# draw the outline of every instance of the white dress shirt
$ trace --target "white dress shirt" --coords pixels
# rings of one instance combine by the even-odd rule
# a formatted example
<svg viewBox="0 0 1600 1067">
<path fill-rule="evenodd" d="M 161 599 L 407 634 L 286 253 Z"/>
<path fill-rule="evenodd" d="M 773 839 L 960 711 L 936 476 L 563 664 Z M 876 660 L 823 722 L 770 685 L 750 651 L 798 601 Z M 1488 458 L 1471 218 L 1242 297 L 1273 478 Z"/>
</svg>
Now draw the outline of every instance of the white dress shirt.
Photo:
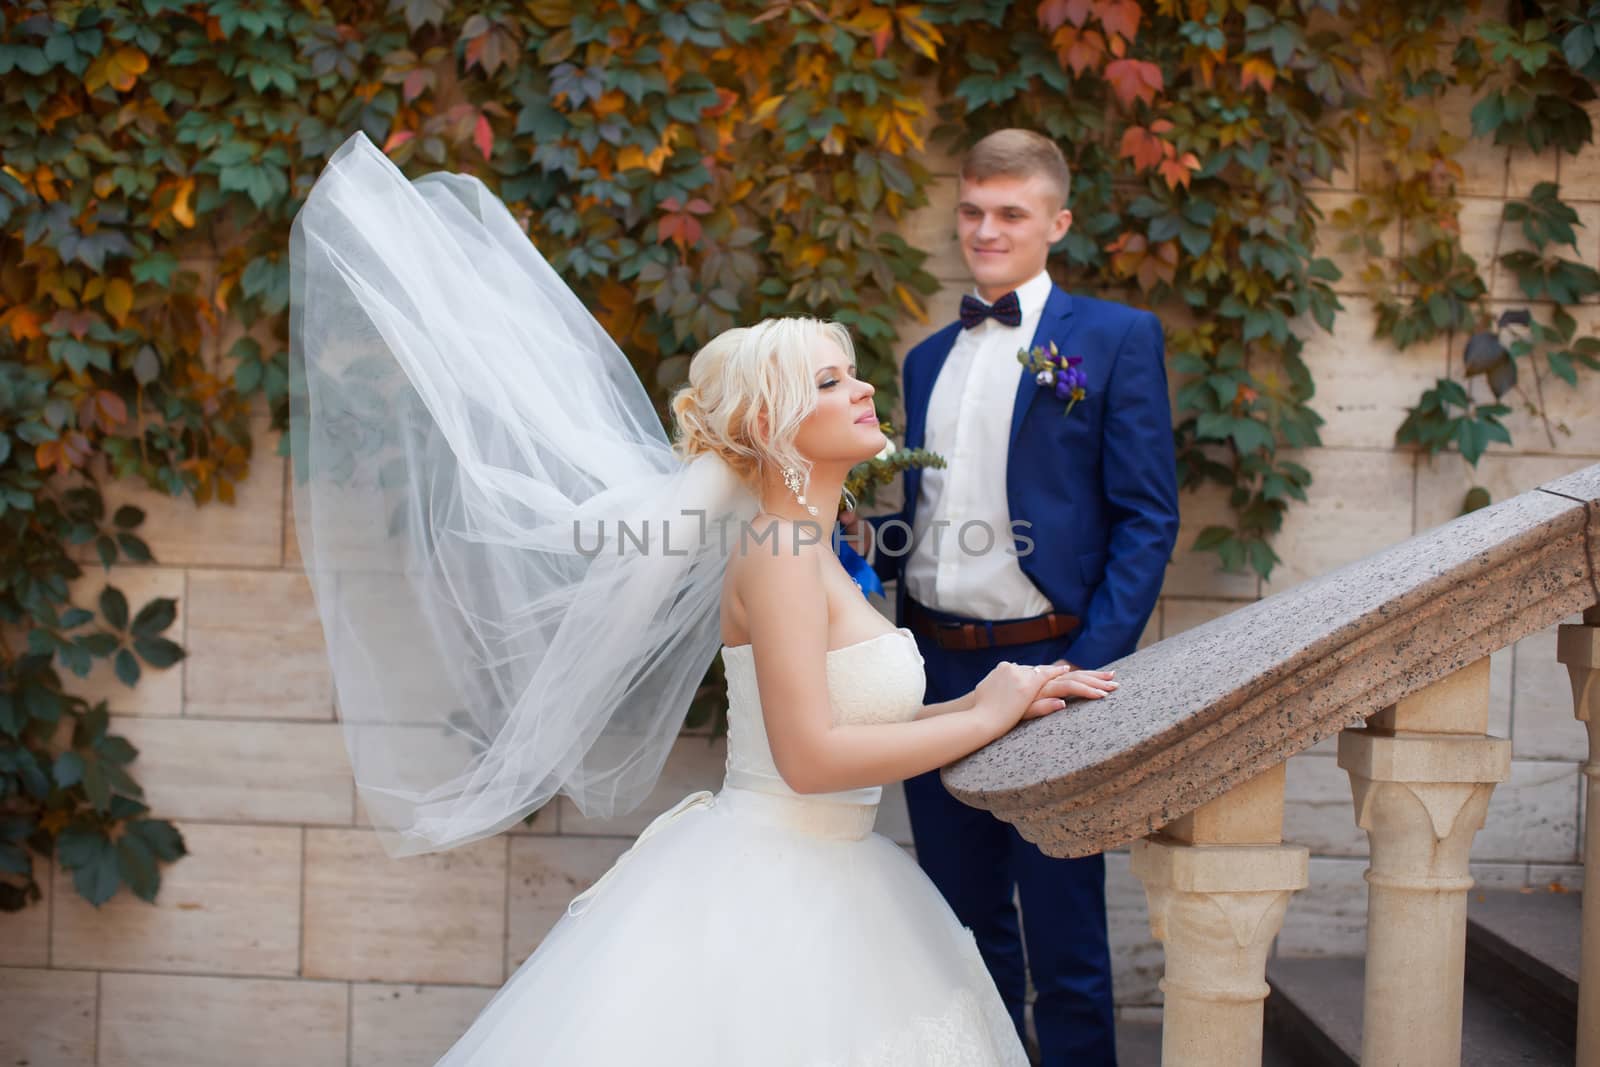
<svg viewBox="0 0 1600 1067">
<path fill-rule="evenodd" d="M 993 620 L 1029 617 L 1053 610 L 1050 602 L 1023 572 L 1016 557 L 1006 483 L 1012 413 L 1022 367 L 1016 355 L 1031 344 L 1053 283 L 1043 271 L 1016 290 L 1021 310 L 1021 324 L 1009 328 L 991 318 L 959 333 L 933 387 L 926 418 L 924 447 L 945 457 L 946 469 L 925 468 L 921 474 L 912 546 L 903 575 L 911 598 L 934 609 L 978 619 Z M 988 526 L 971 526 L 962 536 L 962 526 L 975 521 Z M 1023 528 L 1022 535 L 1033 538 L 1034 532 Z"/>
</svg>

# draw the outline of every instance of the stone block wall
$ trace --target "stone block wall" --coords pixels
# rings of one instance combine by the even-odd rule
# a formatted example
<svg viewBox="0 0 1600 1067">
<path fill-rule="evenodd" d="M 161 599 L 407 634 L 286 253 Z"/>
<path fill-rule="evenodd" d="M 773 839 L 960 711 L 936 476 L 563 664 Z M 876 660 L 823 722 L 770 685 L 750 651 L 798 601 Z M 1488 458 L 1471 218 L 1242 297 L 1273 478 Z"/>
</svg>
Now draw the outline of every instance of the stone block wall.
<svg viewBox="0 0 1600 1067">
<path fill-rule="evenodd" d="M 121 896 L 96 911 L 57 873 L 42 904 L 0 921 L 0 1062 L 46 1065 L 430 1065 L 553 925 L 570 898 L 600 876 L 651 817 L 691 790 L 718 784 L 724 749 L 702 735 L 682 738 L 652 799 L 632 817 L 596 823 L 561 801 L 540 812 L 531 826 L 442 855 L 389 861 L 365 823 L 349 778 L 312 597 L 300 570 L 288 504 L 288 470 L 263 422 L 253 471 L 233 506 L 194 507 L 136 487 L 116 486 L 110 497 L 144 507 L 156 566 L 117 568 L 112 577 L 136 606 L 156 594 L 179 600 L 176 633 L 190 658 L 129 691 L 103 671 L 85 689 L 110 701 L 116 728 L 142 751 L 135 770 L 157 812 L 179 822 L 192 854 L 169 868 L 154 906 Z M 1227 515 L 1219 493 L 1184 497 L 1182 536 L 1145 641 L 1158 640 L 1450 519 L 1473 483 L 1501 499 L 1600 460 L 1600 375 L 1546 386 L 1556 432 L 1521 414 L 1511 419 L 1516 446 L 1496 446 L 1474 472 L 1453 454 L 1428 461 L 1392 443 L 1406 404 L 1458 359 L 1461 338 L 1398 352 L 1372 341 L 1372 303 L 1346 282 L 1336 335 L 1313 336 L 1306 356 L 1316 376 L 1324 446 L 1297 457 L 1316 475 L 1310 503 L 1294 508 L 1276 545 L 1283 562 L 1270 583 L 1217 572 L 1211 557 L 1187 551 L 1197 531 Z M 1513 778 L 1498 788 L 1473 854 L 1481 885 L 1577 888 L 1585 742 L 1548 632 L 1493 657 L 1494 730 L 1514 739 Z M 1363 943 L 1365 840 L 1354 824 L 1348 784 L 1328 743 L 1291 761 L 1286 836 L 1313 848 L 1312 885 L 1292 903 L 1277 951 L 1296 954 L 1357 952 Z M 1467 248 L 1486 260 L 1503 199 L 1555 178 L 1584 221 L 1585 261 L 1600 267 L 1600 148 L 1571 160 L 1476 147 L 1469 156 L 1464 223 Z M 1161 950 L 1150 938 L 1142 891 L 1121 851 L 1108 857 L 1108 893 L 1119 1002 L 1132 1017 L 1157 1011 Z M 966 283 L 953 229 L 954 163 L 943 158 L 930 206 L 906 220 L 907 236 L 930 251 L 943 288 L 932 300 L 931 322 L 949 322 Z M 901 794 L 889 789 L 878 829 L 909 845 Z M 1328 212 L 1354 196 L 1362 161 L 1316 195 Z M 89 560 L 80 595 L 89 604 L 106 580 Z M 1583 308 L 1583 328 L 1600 327 L 1600 303 Z M 925 328 L 907 324 L 905 349 Z M 1496 278 L 1497 298 L 1516 296 Z"/>
</svg>

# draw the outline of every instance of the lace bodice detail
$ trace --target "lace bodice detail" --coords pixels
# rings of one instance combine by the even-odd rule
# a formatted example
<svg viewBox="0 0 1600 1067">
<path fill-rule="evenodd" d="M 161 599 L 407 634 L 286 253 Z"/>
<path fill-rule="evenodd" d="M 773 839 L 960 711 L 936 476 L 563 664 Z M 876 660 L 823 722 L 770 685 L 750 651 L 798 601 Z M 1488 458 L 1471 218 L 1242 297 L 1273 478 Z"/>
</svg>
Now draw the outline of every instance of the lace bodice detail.
<svg viewBox="0 0 1600 1067">
<path fill-rule="evenodd" d="M 836 725 L 911 721 L 922 705 L 925 687 L 922 658 L 910 630 L 901 628 L 826 653 L 827 682 Z M 756 776 L 773 782 L 774 791 L 787 791 L 775 766 L 766 732 L 750 645 L 723 647 L 722 652 L 729 698 L 727 764 L 730 775 Z"/>
</svg>

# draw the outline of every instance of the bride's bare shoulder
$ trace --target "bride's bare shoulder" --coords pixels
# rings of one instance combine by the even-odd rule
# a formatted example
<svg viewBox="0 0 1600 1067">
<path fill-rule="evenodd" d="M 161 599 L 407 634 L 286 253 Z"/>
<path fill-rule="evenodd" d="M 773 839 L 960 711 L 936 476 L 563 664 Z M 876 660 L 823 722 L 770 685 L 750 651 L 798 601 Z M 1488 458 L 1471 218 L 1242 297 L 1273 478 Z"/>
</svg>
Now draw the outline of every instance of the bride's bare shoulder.
<svg viewBox="0 0 1600 1067">
<path fill-rule="evenodd" d="M 770 583 L 807 582 L 816 581 L 827 545 L 819 524 L 812 520 L 796 521 L 763 513 L 743 524 L 730 544 L 729 578 L 740 592 L 755 583 L 765 586 Z"/>
</svg>

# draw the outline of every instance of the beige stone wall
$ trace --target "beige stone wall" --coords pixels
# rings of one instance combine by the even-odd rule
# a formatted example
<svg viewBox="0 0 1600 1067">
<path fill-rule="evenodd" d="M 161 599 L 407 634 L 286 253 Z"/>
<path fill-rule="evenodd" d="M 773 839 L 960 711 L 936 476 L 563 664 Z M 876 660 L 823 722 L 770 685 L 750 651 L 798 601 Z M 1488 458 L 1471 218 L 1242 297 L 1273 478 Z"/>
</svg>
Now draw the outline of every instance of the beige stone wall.
<svg viewBox="0 0 1600 1067">
<path fill-rule="evenodd" d="M 0 921 L 0 1062 L 51 1065 L 430 1064 L 553 924 L 568 900 L 604 871 L 648 819 L 690 790 L 718 784 L 724 750 L 702 736 L 681 739 L 656 794 L 635 816 L 605 824 L 587 820 L 563 801 L 541 812 L 532 826 L 440 856 L 389 861 L 362 820 L 348 773 L 312 599 L 299 569 L 287 499 L 287 470 L 263 424 L 255 467 L 235 506 L 195 507 L 124 486 L 111 495 L 143 506 L 158 566 L 118 569 L 112 577 L 136 605 L 157 594 L 179 600 L 177 633 L 190 658 L 130 690 L 97 673 L 88 689 L 109 699 L 118 729 L 142 750 L 135 769 L 157 813 L 179 821 L 192 854 L 169 868 L 154 907 L 123 896 L 95 911 L 55 876 L 44 904 Z M 1475 478 L 1500 499 L 1600 459 L 1600 376 L 1546 386 L 1546 400 L 1565 429 L 1551 442 L 1531 418 L 1513 418 L 1516 449 L 1496 448 L 1474 473 L 1455 455 L 1428 461 L 1392 445 L 1405 405 L 1452 364 L 1460 339 L 1399 353 L 1371 341 L 1371 303 L 1347 285 L 1336 336 L 1314 336 L 1307 355 L 1317 379 L 1325 445 L 1298 458 L 1317 476 L 1310 503 L 1294 509 L 1276 546 L 1285 560 L 1271 582 L 1217 573 L 1211 559 L 1185 550 L 1198 529 L 1226 515 L 1218 494 L 1184 497 L 1182 539 L 1145 640 L 1157 640 L 1450 519 Z M 1494 657 L 1495 730 L 1514 739 L 1513 778 L 1498 789 L 1473 853 L 1481 882 L 1496 886 L 1578 885 L 1583 740 L 1548 633 Z M 1348 784 L 1326 745 L 1290 763 L 1286 837 L 1312 847 L 1312 886 L 1292 903 L 1278 951 L 1297 954 L 1359 952 L 1364 928 L 1364 837 L 1354 825 Z M 1600 267 L 1600 149 L 1561 161 L 1480 148 L 1467 157 L 1466 244 L 1486 260 L 1502 200 L 1541 179 L 1557 179 L 1584 219 L 1585 261 Z M 1121 851 L 1108 857 L 1110 914 L 1120 1001 L 1132 1016 L 1155 1010 L 1161 952 L 1149 935 L 1142 891 Z M 932 320 L 949 321 L 965 284 L 951 216 L 955 185 L 946 159 L 930 207 L 907 221 L 907 235 L 934 253 L 932 268 L 946 286 L 932 301 Z M 879 830 L 909 843 L 900 791 L 890 789 Z M 1327 211 L 1354 195 L 1352 174 L 1316 195 Z M 79 585 L 87 604 L 105 581 L 96 565 Z M 1598 304 L 1584 309 L 1584 329 L 1600 326 Z"/>
</svg>

